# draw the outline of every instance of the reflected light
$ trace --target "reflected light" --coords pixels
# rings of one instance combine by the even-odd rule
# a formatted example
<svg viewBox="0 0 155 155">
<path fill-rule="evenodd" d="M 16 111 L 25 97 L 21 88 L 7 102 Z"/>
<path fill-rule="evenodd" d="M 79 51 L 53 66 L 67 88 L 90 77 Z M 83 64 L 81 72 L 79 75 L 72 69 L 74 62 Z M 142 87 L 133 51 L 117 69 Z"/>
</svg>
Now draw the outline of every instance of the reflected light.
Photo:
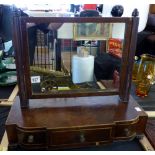
<svg viewBox="0 0 155 155">
<path fill-rule="evenodd" d="M 111 10 L 114 5 L 121 5 L 125 8 L 124 9 L 123 17 L 131 17 L 132 11 L 136 8 L 138 9 L 140 18 L 138 32 L 142 31 L 145 28 L 147 20 L 149 9 L 149 2 L 151 5 L 151 0 L 148 0 L 146 3 L 146 0 L 142 0 L 139 2 L 135 2 L 135 0 L 130 0 L 130 3 L 123 0 L 118 0 L 112 1 L 114 0 L 108 0 L 108 3 L 107 0 L 98 0 L 97 3 L 99 4 L 103 4 L 103 13 L 102 13 L 104 17 L 110 17 L 111 15 Z M 17 0 L 1 0 L 0 3 L 3 4 L 15 4 L 17 7 L 22 8 L 27 8 L 31 9 L 35 7 L 43 7 L 48 10 L 50 8 L 51 11 L 54 8 L 59 8 L 61 3 L 61 7 L 65 9 L 70 6 L 68 5 L 70 4 L 77 4 L 75 3 L 82 4 L 95 4 L 96 2 L 96 0 L 84 0 L 86 1 L 80 0 L 56 0 L 56 2 L 53 0 L 33 0 L 27 0 L 27 2 L 25 2 Z M 63 3 L 63 7 L 62 5 Z"/>
</svg>

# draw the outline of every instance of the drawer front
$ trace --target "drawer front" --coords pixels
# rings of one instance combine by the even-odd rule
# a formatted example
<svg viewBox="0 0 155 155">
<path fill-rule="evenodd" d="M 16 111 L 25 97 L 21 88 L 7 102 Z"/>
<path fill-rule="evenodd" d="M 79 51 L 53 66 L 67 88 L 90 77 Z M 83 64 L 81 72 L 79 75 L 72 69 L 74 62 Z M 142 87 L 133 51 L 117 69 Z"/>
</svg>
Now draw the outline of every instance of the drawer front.
<svg viewBox="0 0 155 155">
<path fill-rule="evenodd" d="M 50 134 L 50 145 L 59 145 L 76 144 L 85 143 L 98 142 L 110 141 L 112 138 L 111 134 L 112 132 L 112 127 L 107 127 L 109 128 L 97 129 L 86 129 L 76 130 L 60 131 L 51 131 Z"/>
<path fill-rule="evenodd" d="M 120 125 L 116 126 L 115 135 L 115 139 L 126 139 L 131 138 L 136 136 L 136 131 L 135 124 L 130 124 L 132 125 Z"/>
<path fill-rule="evenodd" d="M 38 130 L 26 131 L 28 130 L 17 129 L 17 132 L 18 144 L 24 146 L 32 146 L 30 147 L 37 146 L 45 146 L 47 143 L 46 137 L 47 137 L 46 131 Z"/>
</svg>

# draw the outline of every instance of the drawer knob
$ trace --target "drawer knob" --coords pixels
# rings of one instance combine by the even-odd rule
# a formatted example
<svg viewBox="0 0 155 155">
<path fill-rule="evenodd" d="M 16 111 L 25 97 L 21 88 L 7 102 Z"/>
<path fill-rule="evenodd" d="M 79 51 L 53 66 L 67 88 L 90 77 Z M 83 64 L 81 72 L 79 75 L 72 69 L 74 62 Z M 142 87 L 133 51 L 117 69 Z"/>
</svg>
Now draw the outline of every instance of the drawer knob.
<svg viewBox="0 0 155 155">
<path fill-rule="evenodd" d="M 125 128 L 124 131 L 127 137 L 130 133 L 130 130 L 127 128 Z"/>
<path fill-rule="evenodd" d="M 28 138 L 27 142 L 29 143 L 33 143 L 34 139 L 34 136 L 33 135 L 29 135 Z"/>
<path fill-rule="evenodd" d="M 83 133 L 81 133 L 80 136 L 80 141 L 81 143 L 85 142 L 85 138 Z"/>
</svg>

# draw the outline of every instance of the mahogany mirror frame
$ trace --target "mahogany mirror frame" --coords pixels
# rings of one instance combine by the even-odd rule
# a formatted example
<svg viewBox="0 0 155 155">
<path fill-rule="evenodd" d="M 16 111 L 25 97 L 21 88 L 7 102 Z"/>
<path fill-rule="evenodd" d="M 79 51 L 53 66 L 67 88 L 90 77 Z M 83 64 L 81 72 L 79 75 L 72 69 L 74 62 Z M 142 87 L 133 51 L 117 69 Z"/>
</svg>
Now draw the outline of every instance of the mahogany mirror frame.
<svg viewBox="0 0 155 155">
<path fill-rule="evenodd" d="M 94 96 L 100 96 L 119 95 L 119 98 L 121 102 L 128 103 L 130 91 L 131 83 L 132 69 L 134 61 L 135 50 L 136 46 L 137 35 L 139 19 L 138 17 L 114 17 L 116 18 L 108 17 L 91 17 L 87 18 L 83 17 L 23 17 L 19 15 L 21 14 L 16 13 L 13 18 L 13 40 L 15 51 L 16 63 L 17 71 L 17 75 L 19 90 L 19 95 L 21 103 L 21 107 L 28 107 L 29 103 L 29 99 L 52 98 L 56 98 L 56 97 L 60 98 L 71 97 Z M 49 94 L 45 95 L 33 94 L 32 91 L 30 75 L 29 59 L 28 48 L 28 44 L 27 31 L 26 24 L 29 23 L 34 23 L 38 24 L 43 23 L 83 23 L 87 22 L 102 23 L 125 23 L 125 32 L 123 45 L 123 49 L 121 63 L 120 80 L 119 91 L 108 91 L 92 93 L 71 93 L 65 94 L 67 93 L 61 94 Z"/>
</svg>

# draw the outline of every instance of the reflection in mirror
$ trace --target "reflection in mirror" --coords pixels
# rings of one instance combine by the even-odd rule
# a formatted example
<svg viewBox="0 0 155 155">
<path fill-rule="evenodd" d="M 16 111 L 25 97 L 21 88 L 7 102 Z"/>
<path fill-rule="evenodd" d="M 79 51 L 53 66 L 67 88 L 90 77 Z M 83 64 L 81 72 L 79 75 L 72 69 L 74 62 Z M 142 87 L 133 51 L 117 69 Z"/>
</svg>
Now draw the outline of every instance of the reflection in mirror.
<svg viewBox="0 0 155 155">
<path fill-rule="evenodd" d="M 119 83 L 121 60 L 123 48 L 124 34 L 124 30 L 122 30 L 123 34 L 120 38 L 117 31 L 120 31 L 115 29 L 120 27 L 114 23 L 62 23 L 64 24 L 57 23 L 53 23 L 49 24 L 45 23 L 37 25 L 31 23 L 27 23 L 27 25 L 33 25 L 31 26 L 27 26 L 29 51 L 30 76 L 33 94 L 58 94 L 71 92 L 74 93 L 81 92 L 79 93 L 86 92 L 118 92 L 119 87 Z"/>
</svg>

